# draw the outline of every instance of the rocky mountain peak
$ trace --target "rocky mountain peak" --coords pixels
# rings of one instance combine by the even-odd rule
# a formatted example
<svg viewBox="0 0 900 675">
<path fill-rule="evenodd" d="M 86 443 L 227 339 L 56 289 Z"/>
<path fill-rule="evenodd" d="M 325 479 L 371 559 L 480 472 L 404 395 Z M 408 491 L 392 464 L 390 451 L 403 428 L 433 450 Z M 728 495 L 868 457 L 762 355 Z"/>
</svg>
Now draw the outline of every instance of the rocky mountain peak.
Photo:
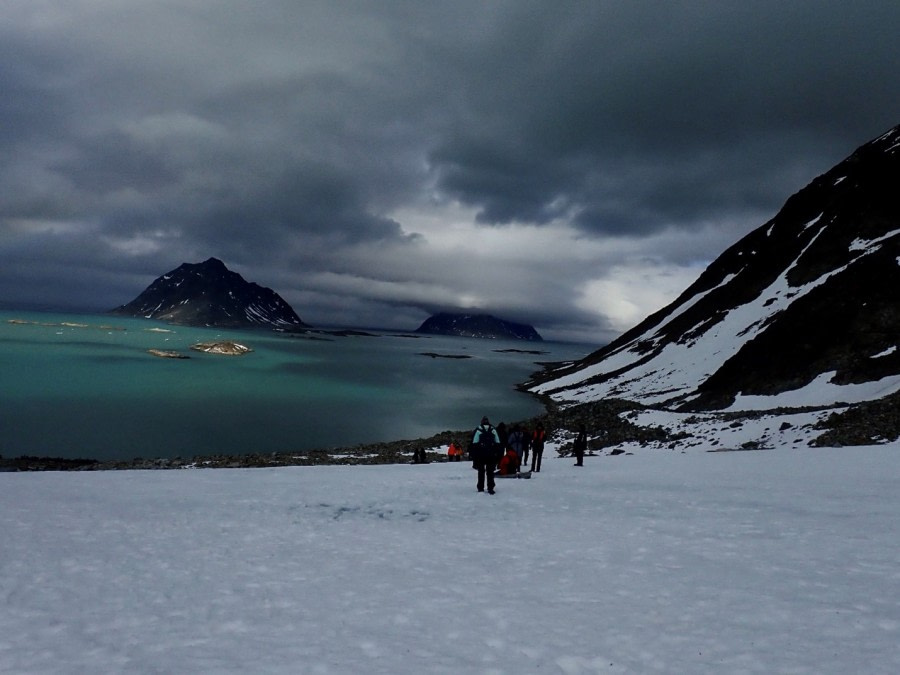
<svg viewBox="0 0 900 675">
<path fill-rule="evenodd" d="M 900 131 L 899 126 L 857 149 L 853 154 L 787 200 L 776 216 L 726 250 L 674 301 L 607 346 L 579 362 L 542 375 L 529 384 L 533 390 L 561 400 L 583 401 L 619 398 L 676 409 L 709 410 L 775 407 L 781 405 L 827 405 L 840 401 L 873 400 L 900 390 Z"/>
<path fill-rule="evenodd" d="M 212 257 L 201 263 L 185 263 L 158 278 L 134 300 L 113 310 L 113 314 L 155 319 L 183 325 L 226 327 L 230 328 L 271 327 L 286 330 L 299 330 L 307 327 L 288 304 L 273 290 L 245 280 L 241 275 L 231 270 L 219 259 Z"/>
</svg>

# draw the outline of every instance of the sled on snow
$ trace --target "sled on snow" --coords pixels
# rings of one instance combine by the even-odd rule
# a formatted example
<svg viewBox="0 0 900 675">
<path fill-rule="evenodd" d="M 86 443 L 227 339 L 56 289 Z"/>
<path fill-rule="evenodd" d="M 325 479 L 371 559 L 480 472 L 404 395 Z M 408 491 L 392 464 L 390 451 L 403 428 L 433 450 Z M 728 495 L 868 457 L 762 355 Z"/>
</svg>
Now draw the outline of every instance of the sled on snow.
<svg viewBox="0 0 900 675">
<path fill-rule="evenodd" d="M 495 478 L 500 479 L 510 479 L 514 478 L 523 479 L 531 479 L 532 470 L 525 471 L 511 474 L 503 474 L 495 473 Z"/>
</svg>

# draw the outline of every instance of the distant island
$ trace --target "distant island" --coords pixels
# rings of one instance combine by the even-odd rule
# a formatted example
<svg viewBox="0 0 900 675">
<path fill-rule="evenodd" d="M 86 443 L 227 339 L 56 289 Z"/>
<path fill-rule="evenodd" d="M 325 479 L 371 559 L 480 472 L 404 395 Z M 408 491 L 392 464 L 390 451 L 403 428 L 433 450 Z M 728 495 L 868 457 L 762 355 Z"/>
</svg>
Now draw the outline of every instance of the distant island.
<svg viewBox="0 0 900 675">
<path fill-rule="evenodd" d="M 112 315 L 157 319 L 179 325 L 230 328 L 252 328 L 267 327 L 289 331 L 303 331 L 309 328 L 286 302 L 273 290 L 247 281 L 239 274 L 228 269 L 222 261 L 212 257 L 201 263 L 186 263 L 158 278 L 131 302 L 111 310 Z"/>
<path fill-rule="evenodd" d="M 543 339 L 532 326 L 508 321 L 486 314 L 440 313 L 428 318 L 415 332 L 425 334 L 495 339 L 509 339 L 533 341 L 539 341 Z"/>
</svg>

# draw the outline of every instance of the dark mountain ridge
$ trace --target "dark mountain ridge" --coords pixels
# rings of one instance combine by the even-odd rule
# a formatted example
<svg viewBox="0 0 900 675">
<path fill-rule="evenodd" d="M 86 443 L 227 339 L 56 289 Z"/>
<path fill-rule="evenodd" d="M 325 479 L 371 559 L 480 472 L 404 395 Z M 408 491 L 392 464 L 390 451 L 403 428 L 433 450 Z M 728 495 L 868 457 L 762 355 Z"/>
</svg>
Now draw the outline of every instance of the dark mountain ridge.
<svg viewBox="0 0 900 675">
<path fill-rule="evenodd" d="M 302 330 L 308 327 L 285 301 L 273 290 L 247 281 L 239 274 L 228 269 L 222 261 L 212 257 L 201 263 L 186 263 L 158 278 L 131 302 L 110 311 L 116 315 L 155 319 L 181 325 L 232 328 L 269 327 L 284 330 Z"/>
<path fill-rule="evenodd" d="M 486 314 L 444 313 L 439 313 L 428 318 L 416 331 L 417 333 L 498 339 L 511 339 L 535 341 L 539 341 L 543 339 L 532 326 L 508 321 Z"/>
<path fill-rule="evenodd" d="M 687 410 L 715 410 L 734 405 L 739 396 L 771 396 L 803 388 L 819 378 L 839 396 L 841 387 L 885 380 L 885 395 L 897 388 L 894 380 L 900 371 L 900 126 L 865 145 L 787 200 L 776 216 L 725 251 L 674 302 L 650 316 L 615 341 L 578 362 L 541 375 L 527 385 L 533 390 L 564 400 L 595 400 L 611 396 Z"/>
</svg>

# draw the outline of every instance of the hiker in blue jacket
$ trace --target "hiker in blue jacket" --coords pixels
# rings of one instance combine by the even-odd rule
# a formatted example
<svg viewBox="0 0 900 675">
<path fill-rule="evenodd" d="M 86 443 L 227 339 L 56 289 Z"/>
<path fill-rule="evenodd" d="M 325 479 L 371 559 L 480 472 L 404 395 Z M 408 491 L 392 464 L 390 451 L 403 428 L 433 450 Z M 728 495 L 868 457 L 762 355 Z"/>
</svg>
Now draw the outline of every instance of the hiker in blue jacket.
<svg viewBox="0 0 900 675">
<path fill-rule="evenodd" d="M 487 477 L 487 489 L 489 494 L 495 494 L 494 470 L 498 459 L 497 455 L 501 447 L 499 436 L 496 429 L 491 425 L 488 418 L 484 417 L 479 426 L 475 429 L 472 440 L 473 460 L 478 471 L 477 488 L 478 492 L 483 492 L 485 485 L 485 477 Z"/>
<path fill-rule="evenodd" d="M 514 450 L 518 458 L 519 468 L 523 465 L 527 465 L 528 459 L 528 449 L 527 436 L 522 430 L 521 425 L 515 423 L 506 444 Z"/>
</svg>

